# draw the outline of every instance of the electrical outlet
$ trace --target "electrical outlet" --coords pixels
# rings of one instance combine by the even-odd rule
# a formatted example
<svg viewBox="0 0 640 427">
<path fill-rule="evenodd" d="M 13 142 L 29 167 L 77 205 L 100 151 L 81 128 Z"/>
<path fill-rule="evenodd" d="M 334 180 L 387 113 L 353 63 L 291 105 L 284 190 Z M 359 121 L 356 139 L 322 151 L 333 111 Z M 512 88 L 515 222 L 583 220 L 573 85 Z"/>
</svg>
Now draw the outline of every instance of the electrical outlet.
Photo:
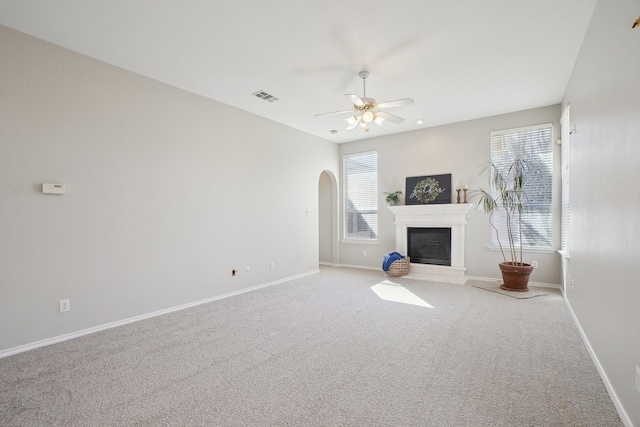
<svg viewBox="0 0 640 427">
<path fill-rule="evenodd" d="M 635 383 L 637 391 L 640 393 L 640 367 L 638 366 L 636 366 L 636 374 Z"/>
<path fill-rule="evenodd" d="M 536 260 L 532 261 L 532 267 L 535 268 L 533 269 L 538 268 L 538 262 L 539 261 Z"/>
<path fill-rule="evenodd" d="M 270 266 L 271 269 L 275 269 L 276 265 L 275 267 L 275 261 L 271 261 Z"/>
<path fill-rule="evenodd" d="M 246 274 L 250 274 L 250 267 L 248 266 L 245 267 Z"/>
<path fill-rule="evenodd" d="M 65 312 L 70 311 L 70 300 L 68 299 L 64 299 L 66 300 L 60 300 L 59 302 L 59 306 L 60 312 Z"/>
<path fill-rule="evenodd" d="M 364 257 L 368 256 L 367 250 L 363 250 L 363 256 L 366 256 Z"/>
</svg>

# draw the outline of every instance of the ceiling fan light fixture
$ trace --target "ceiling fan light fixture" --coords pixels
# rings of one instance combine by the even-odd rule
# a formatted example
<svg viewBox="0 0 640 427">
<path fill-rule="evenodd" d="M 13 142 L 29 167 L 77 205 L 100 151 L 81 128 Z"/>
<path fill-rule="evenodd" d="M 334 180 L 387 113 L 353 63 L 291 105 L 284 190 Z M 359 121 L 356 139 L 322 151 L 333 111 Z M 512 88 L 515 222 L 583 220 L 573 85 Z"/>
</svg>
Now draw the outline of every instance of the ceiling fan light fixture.
<svg viewBox="0 0 640 427">
<path fill-rule="evenodd" d="M 347 125 L 346 130 L 351 130 L 355 129 L 358 125 L 360 121 L 360 118 L 357 116 L 352 116 L 347 118 L 344 120 L 348 123 L 348 127 Z"/>
<path fill-rule="evenodd" d="M 377 116 L 376 116 L 374 120 L 377 125 L 380 126 L 381 126 L 384 121 L 384 118 Z"/>
<path fill-rule="evenodd" d="M 362 121 L 365 121 L 363 122 L 368 123 L 375 119 L 375 115 L 370 111 L 367 111 L 362 114 Z"/>
</svg>

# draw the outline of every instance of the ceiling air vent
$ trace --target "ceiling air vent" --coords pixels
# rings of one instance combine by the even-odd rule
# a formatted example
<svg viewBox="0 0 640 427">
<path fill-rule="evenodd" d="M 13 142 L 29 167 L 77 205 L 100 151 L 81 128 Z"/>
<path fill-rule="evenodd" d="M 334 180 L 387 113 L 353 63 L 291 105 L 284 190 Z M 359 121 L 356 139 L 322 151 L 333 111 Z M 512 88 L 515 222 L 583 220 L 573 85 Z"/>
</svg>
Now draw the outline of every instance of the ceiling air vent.
<svg viewBox="0 0 640 427">
<path fill-rule="evenodd" d="M 274 102 L 279 100 L 279 98 L 277 98 L 270 94 L 263 91 L 259 91 L 252 94 L 253 95 L 259 98 L 269 102 Z"/>
</svg>

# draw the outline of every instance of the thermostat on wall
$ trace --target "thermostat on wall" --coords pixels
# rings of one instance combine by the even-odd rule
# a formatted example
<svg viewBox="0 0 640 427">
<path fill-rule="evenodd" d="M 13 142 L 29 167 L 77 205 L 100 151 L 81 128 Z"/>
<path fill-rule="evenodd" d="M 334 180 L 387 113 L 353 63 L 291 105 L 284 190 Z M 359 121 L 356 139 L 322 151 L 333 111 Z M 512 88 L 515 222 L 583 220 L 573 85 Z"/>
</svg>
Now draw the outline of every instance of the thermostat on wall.
<svg viewBox="0 0 640 427">
<path fill-rule="evenodd" d="M 66 190 L 64 184 L 44 183 L 42 185 L 42 192 L 45 194 L 65 194 Z"/>
</svg>

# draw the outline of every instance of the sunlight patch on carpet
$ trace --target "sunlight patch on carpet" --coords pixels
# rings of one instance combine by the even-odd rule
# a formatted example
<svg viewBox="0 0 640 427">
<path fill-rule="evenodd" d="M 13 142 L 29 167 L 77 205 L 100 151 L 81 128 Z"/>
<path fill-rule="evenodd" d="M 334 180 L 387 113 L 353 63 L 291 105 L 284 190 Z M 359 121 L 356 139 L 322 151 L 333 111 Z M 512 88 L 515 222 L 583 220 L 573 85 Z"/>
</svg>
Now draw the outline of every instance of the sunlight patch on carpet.
<svg viewBox="0 0 640 427">
<path fill-rule="evenodd" d="M 388 280 L 385 280 L 371 287 L 374 293 L 380 298 L 386 301 L 396 302 L 430 308 L 435 308 L 407 289 L 398 284 L 392 282 Z"/>
</svg>

